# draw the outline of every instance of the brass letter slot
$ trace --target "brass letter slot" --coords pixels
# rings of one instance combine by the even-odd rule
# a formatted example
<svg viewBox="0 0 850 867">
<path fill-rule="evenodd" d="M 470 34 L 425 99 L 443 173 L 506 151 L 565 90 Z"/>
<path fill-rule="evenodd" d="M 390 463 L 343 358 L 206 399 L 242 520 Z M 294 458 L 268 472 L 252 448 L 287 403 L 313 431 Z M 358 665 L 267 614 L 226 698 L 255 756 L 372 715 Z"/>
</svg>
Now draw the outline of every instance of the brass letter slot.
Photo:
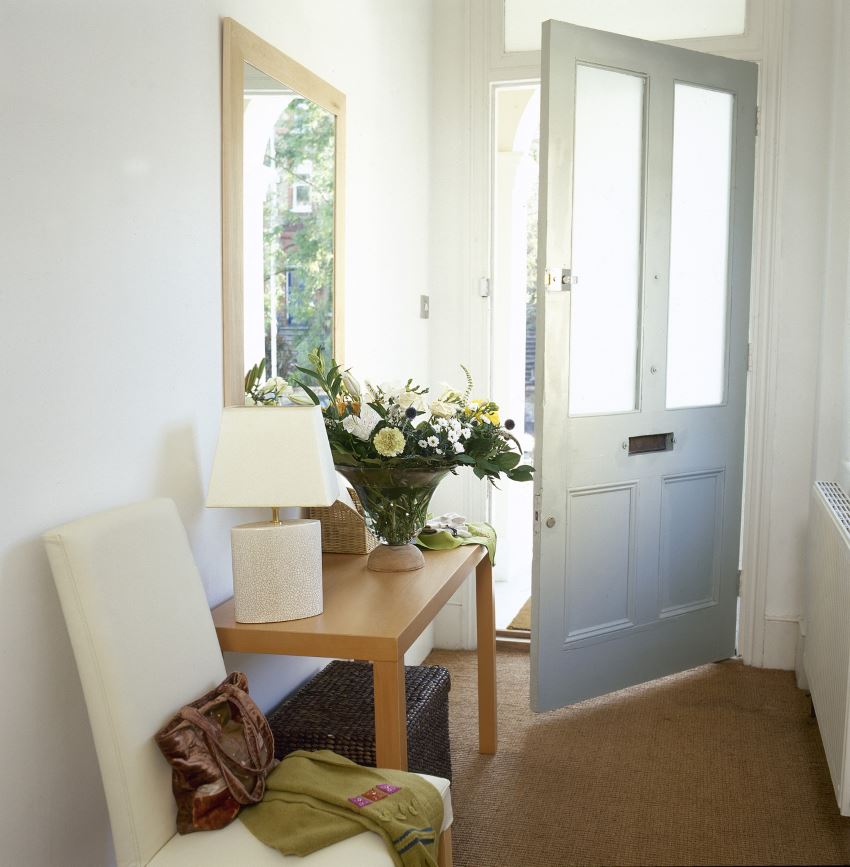
<svg viewBox="0 0 850 867">
<path fill-rule="evenodd" d="M 629 446 L 628 451 L 629 455 L 633 455 L 673 450 L 674 436 L 672 432 L 667 433 L 650 434 L 638 436 L 629 437 Z"/>
</svg>

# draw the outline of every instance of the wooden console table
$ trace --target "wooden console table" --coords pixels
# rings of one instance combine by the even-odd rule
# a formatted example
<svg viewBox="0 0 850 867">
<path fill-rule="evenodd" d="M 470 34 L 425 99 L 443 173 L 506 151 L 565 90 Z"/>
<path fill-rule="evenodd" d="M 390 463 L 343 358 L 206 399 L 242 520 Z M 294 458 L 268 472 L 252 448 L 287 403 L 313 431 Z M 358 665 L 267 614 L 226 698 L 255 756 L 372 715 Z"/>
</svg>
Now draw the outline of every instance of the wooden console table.
<svg viewBox="0 0 850 867">
<path fill-rule="evenodd" d="M 425 565 L 420 571 L 399 573 L 370 572 L 366 567 L 366 556 L 329 554 L 323 556 L 324 611 L 321 615 L 300 620 L 259 624 L 236 623 L 232 598 L 214 609 L 212 614 L 222 651 L 278 654 L 366 660 L 373 663 L 377 766 L 407 770 L 407 741 L 404 668 L 404 654 L 474 569 L 476 573 L 479 731 L 479 752 L 494 755 L 497 745 L 495 659 L 495 624 L 491 566 L 484 546 L 470 545 L 447 551 L 424 551 Z"/>
</svg>

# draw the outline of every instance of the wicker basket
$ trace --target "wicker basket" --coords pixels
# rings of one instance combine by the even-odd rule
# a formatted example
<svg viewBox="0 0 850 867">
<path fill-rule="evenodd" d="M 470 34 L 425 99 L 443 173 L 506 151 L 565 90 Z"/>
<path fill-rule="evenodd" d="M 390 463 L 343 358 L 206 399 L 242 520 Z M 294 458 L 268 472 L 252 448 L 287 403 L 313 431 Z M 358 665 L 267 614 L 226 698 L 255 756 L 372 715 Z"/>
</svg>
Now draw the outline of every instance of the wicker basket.
<svg viewBox="0 0 850 867">
<path fill-rule="evenodd" d="M 376 767 L 373 676 L 371 664 L 363 662 L 333 661 L 297 692 L 280 703 L 268 716 L 275 743 L 275 756 L 280 759 L 292 751 L 329 749 L 359 764 Z M 409 770 L 452 779 L 448 716 L 449 672 L 441 666 L 406 667 L 406 694 Z"/>
<path fill-rule="evenodd" d="M 307 509 L 307 517 L 321 520 L 322 551 L 330 553 L 369 554 L 380 543 L 365 524 L 363 508 L 355 491 L 349 487 L 349 493 L 357 509 L 359 516 L 353 513 L 351 509 L 338 501 L 328 508 L 314 507 Z"/>
</svg>

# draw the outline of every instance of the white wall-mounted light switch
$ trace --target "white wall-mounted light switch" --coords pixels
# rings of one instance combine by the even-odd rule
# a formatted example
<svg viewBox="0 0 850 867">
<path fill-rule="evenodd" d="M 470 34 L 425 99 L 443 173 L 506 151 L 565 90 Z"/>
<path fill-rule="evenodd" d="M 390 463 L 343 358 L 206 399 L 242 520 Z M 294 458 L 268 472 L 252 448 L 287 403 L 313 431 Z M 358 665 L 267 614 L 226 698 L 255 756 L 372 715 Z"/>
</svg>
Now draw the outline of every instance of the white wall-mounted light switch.
<svg viewBox="0 0 850 867">
<path fill-rule="evenodd" d="M 428 319 L 430 314 L 430 300 L 428 295 L 420 295 L 420 318 L 424 319 Z"/>
</svg>

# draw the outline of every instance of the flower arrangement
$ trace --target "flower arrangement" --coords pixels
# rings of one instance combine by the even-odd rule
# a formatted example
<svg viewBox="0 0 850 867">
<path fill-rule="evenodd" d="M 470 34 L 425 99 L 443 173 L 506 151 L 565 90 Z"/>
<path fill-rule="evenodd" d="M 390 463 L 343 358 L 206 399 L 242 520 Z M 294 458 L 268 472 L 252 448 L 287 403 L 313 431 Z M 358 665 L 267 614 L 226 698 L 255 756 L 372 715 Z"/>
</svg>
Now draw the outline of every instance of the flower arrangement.
<svg viewBox="0 0 850 867">
<path fill-rule="evenodd" d="M 310 367 L 296 367 L 301 379 L 294 383 L 311 402 L 322 406 L 326 428 L 334 460 L 338 467 L 379 467 L 426 471 L 444 469 L 454 472 L 460 467 L 469 466 L 477 477 L 494 482 L 503 475 L 513 481 L 530 481 L 534 467 L 521 463 L 522 449 L 513 433 L 514 423 L 510 420 L 501 423 L 498 405 L 488 399 L 471 399 L 474 385 L 468 370 L 462 366 L 467 379 L 464 391 L 446 386 L 434 400 L 428 390 L 409 380 L 404 384 L 360 385 L 351 373 L 333 360 L 329 361 L 316 349 L 309 356 Z M 298 402 L 306 401 L 291 388 L 286 396 Z"/>
<path fill-rule="evenodd" d="M 293 392 L 292 388 L 284 378 L 277 376 L 268 378 L 265 382 L 261 382 L 265 368 L 266 362 L 264 357 L 259 363 L 254 365 L 246 374 L 244 386 L 246 406 L 271 406 L 278 405 L 281 398 L 289 399 Z"/>
<path fill-rule="evenodd" d="M 533 466 L 521 463 L 522 447 L 512 432 L 512 420 L 500 421 L 499 406 L 489 399 L 472 399 L 473 381 L 465 366 L 466 385 L 463 391 L 447 386 L 433 399 L 428 389 L 409 380 L 404 384 L 362 385 L 335 360 L 328 361 L 318 349 L 308 354 L 309 367 L 295 367 L 300 379 L 289 382 L 277 376 L 261 384 L 264 361 L 249 370 L 245 380 L 246 404 L 254 406 L 274 405 L 285 399 L 292 403 L 321 406 L 334 463 L 357 492 L 369 527 L 384 543 L 370 552 L 368 568 L 379 571 L 403 571 L 421 568 L 425 563 L 421 553 L 411 543 L 426 524 L 429 502 L 438 484 L 448 474 L 468 465 L 476 476 L 494 484 L 502 475 L 514 481 L 531 481 Z"/>
</svg>

